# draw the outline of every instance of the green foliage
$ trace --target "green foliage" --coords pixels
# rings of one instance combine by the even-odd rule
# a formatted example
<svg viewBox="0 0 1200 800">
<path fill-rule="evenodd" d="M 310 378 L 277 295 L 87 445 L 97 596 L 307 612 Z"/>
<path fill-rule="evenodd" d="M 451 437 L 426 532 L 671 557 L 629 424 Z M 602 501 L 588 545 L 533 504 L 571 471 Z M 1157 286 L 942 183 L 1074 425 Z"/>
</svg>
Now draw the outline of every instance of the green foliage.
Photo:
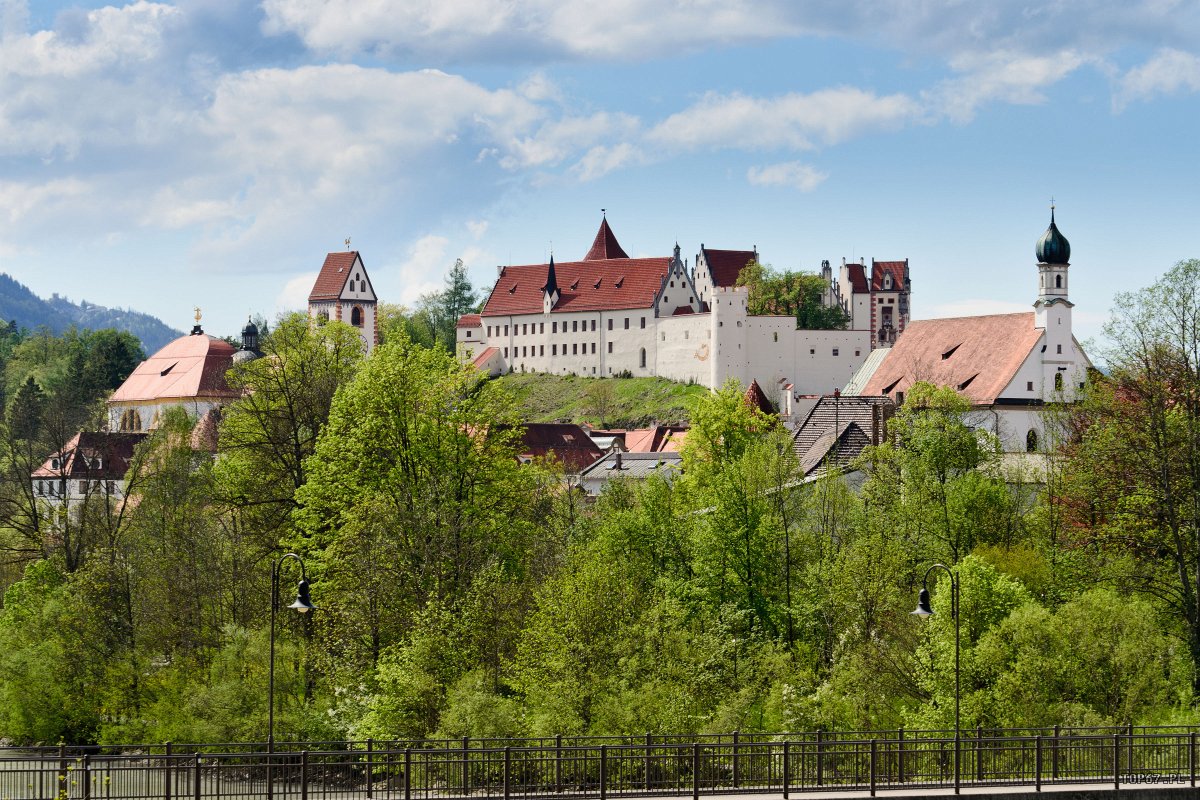
<svg viewBox="0 0 1200 800">
<path fill-rule="evenodd" d="M 736 285 L 748 287 L 747 313 L 753 315 L 782 315 L 795 317 L 797 330 L 843 329 L 847 324 L 850 318 L 840 307 L 823 305 L 822 298 L 827 288 L 824 280 L 817 274 L 787 271 L 778 272 L 769 266 L 752 261 L 743 268 L 738 276 Z"/>
<path fill-rule="evenodd" d="M 399 306 L 385 304 L 380 308 L 381 338 L 385 341 L 401 336 L 414 343 L 427 348 L 437 347 L 451 353 L 455 352 L 458 320 L 463 314 L 476 311 L 480 301 L 477 293 L 467 277 L 465 264 L 458 258 L 445 278 L 445 287 L 442 291 L 427 293 L 421 296 L 412 310 Z"/>
<path fill-rule="evenodd" d="M 525 422 L 561 422 L 590 423 L 599 427 L 606 425 L 618 428 L 644 427 L 654 423 L 679 423 L 688 421 L 693 404 L 708 394 L 708 390 L 699 384 L 684 384 L 661 378 L 589 378 L 566 375 L 560 376 L 537 373 L 514 373 L 496 378 L 496 383 L 515 398 Z"/>
</svg>

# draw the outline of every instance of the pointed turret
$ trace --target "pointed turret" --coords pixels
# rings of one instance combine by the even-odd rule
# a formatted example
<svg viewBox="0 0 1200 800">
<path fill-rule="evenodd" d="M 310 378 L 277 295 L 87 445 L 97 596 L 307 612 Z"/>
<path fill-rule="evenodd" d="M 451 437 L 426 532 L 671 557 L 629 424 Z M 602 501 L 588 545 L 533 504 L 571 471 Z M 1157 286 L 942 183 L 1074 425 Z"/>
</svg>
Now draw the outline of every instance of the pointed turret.
<svg viewBox="0 0 1200 800">
<path fill-rule="evenodd" d="M 546 282 L 542 288 L 543 294 L 543 309 L 545 313 L 549 313 L 557 303 L 561 295 L 557 282 L 556 273 L 553 254 L 551 254 L 547 270 Z"/>
<path fill-rule="evenodd" d="M 610 259 L 620 258 L 625 259 L 630 258 L 618 242 L 607 222 L 606 216 L 602 216 L 602 221 L 598 232 L 590 249 L 583 260 L 587 261 L 591 260 Z"/>
</svg>

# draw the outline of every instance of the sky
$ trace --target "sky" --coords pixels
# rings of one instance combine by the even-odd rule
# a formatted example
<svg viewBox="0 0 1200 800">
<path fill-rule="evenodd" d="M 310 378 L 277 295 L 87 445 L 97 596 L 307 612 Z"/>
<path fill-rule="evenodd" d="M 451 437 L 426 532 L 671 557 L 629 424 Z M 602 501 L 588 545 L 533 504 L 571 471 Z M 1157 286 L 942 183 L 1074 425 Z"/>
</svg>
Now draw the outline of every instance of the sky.
<svg viewBox="0 0 1200 800">
<path fill-rule="evenodd" d="M 816 271 L 822 260 L 910 260 L 913 318 L 1028 310 L 1036 296 L 1035 243 L 1047 226 L 1053 198 L 1059 227 L 1072 244 L 1071 290 L 1078 339 L 1099 337 L 1116 292 L 1144 287 L 1178 261 L 1200 255 L 1200 2 L 1168 0 L 892 0 L 259 0 L 183 0 L 121 4 L 0 0 L 0 268 L 37 292 L 144 311 L 186 330 L 198 305 L 208 333 L 235 335 L 248 316 L 301 309 L 327 251 L 358 249 L 381 301 L 412 305 L 462 258 L 476 287 L 490 289 L 499 265 L 580 259 L 589 247 L 604 209 L 616 235 L 630 256 L 666 256 L 677 242 L 690 260 L 700 248 L 749 249 L 777 269 Z"/>
</svg>

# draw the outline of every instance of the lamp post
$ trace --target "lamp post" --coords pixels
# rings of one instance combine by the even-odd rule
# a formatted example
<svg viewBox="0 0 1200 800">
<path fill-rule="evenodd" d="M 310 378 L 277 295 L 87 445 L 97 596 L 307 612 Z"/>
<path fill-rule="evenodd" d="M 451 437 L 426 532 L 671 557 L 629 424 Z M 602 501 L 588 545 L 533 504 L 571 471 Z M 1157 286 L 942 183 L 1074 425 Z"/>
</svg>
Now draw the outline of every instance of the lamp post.
<svg viewBox="0 0 1200 800">
<path fill-rule="evenodd" d="M 268 689 L 269 703 L 268 732 L 268 753 L 274 753 L 274 684 L 276 616 L 279 605 L 279 588 L 281 567 L 286 560 L 293 559 L 299 562 L 302 574 L 298 587 L 295 601 L 288 606 L 303 615 L 317 609 L 311 602 L 309 585 L 303 560 L 296 553 L 286 553 L 275 562 L 272 569 L 270 639 L 269 685 Z"/>
<path fill-rule="evenodd" d="M 959 584 L 953 571 L 944 564 L 936 563 L 928 568 L 924 576 L 916 608 L 911 614 L 924 618 L 931 617 L 934 613 L 930 605 L 930 597 L 927 584 L 930 573 L 939 568 L 949 576 L 951 583 L 951 614 L 955 624 L 955 699 L 954 722 L 954 793 L 958 794 L 960 790 L 961 776 L 960 682 L 961 673 L 960 666 L 960 627 L 959 604 Z"/>
</svg>

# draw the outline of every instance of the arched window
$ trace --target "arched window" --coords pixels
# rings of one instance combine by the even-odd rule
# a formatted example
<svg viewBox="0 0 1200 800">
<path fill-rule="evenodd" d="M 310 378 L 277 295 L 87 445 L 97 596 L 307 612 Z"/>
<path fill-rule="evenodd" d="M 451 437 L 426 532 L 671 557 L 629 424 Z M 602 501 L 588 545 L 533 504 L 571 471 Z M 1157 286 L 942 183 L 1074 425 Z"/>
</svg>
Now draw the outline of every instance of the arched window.
<svg viewBox="0 0 1200 800">
<path fill-rule="evenodd" d="M 359 327 L 363 327 L 363 313 L 362 308 L 358 306 L 354 306 L 351 313 L 351 319 L 350 321 L 353 326 Z"/>
<path fill-rule="evenodd" d="M 1027 432 L 1026 441 L 1026 452 L 1036 452 L 1038 448 L 1038 435 L 1035 429 L 1031 429 Z"/>
<path fill-rule="evenodd" d="M 640 367 L 644 369 L 646 366 L 646 352 L 645 348 L 640 348 Z"/>
<path fill-rule="evenodd" d="M 119 427 L 121 432 L 140 432 L 142 429 L 142 423 L 140 415 L 136 409 L 128 409 L 121 414 Z"/>
<path fill-rule="evenodd" d="M 1055 288 L 1062 289 L 1062 274 L 1056 275 L 1055 280 Z"/>
<path fill-rule="evenodd" d="M 1063 391 L 1063 377 L 1061 372 L 1056 372 L 1054 381 L 1054 385 L 1055 391 Z"/>
</svg>

